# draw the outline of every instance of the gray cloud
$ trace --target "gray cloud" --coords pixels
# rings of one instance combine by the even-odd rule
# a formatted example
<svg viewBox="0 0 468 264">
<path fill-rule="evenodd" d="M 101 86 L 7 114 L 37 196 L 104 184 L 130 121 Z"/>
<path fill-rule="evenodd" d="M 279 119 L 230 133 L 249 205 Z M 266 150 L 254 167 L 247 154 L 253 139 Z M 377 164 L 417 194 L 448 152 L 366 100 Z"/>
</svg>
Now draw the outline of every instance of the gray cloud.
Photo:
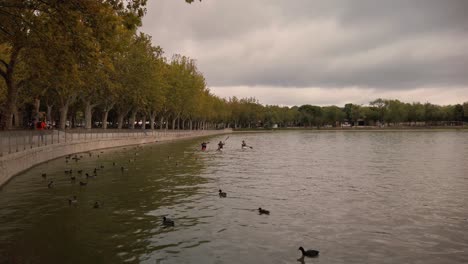
<svg viewBox="0 0 468 264">
<path fill-rule="evenodd" d="M 394 0 L 390 1 L 362 0 L 329 0 L 325 1 L 297 0 L 292 1 L 274 0 L 216 0 L 187 5 L 183 1 L 159 0 L 149 2 L 148 14 L 144 21 L 143 31 L 153 35 L 153 41 L 165 48 L 167 53 L 181 53 L 197 59 L 200 68 L 205 74 L 210 85 L 218 87 L 224 86 L 303 87 L 337 88 L 358 87 L 385 90 L 405 90 L 428 87 L 468 87 L 468 0 Z"/>
</svg>

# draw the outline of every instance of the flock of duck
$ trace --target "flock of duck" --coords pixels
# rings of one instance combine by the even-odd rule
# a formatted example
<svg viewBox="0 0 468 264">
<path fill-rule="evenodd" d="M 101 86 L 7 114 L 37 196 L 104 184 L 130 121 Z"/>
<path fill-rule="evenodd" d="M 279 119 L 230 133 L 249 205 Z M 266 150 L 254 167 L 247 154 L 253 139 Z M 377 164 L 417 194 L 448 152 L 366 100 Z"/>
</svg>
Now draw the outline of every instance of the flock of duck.
<svg viewBox="0 0 468 264">
<path fill-rule="evenodd" d="M 316 250 L 305 250 L 302 246 L 297 250 L 300 250 L 303 256 L 297 260 L 303 262 L 304 257 L 318 257 L 320 251 Z M 92 175 L 85 173 L 86 181 L 79 181 L 79 186 L 87 186 L 89 178 L 96 178 L 98 174 L 97 173 L 100 169 L 104 169 L 104 165 L 100 165 L 99 168 L 94 168 Z M 175 227 L 175 221 L 163 215 L 162 220 L 162 225 L 166 227 Z M 84 157 L 76 154 L 74 155 L 69 155 L 65 157 L 65 162 L 68 163 L 71 159 L 77 162 Z M 71 196 L 73 197 L 68 198 L 68 202 L 69 206 L 78 206 L 78 200 L 76 195 Z M 64 171 L 65 174 L 70 176 L 71 182 L 75 182 L 77 177 L 73 175 L 73 170 L 69 169 Z M 270 215 L 270 211 L 263 208 L 259 207 L 257 212 L 261 215 Z M 219 189 L 218 194 L 220 198 L 227 198 L 227 193 Z M 96 209 L 101 207 L 101 203 L 99 201 L 95 201 L 92 207 Z M 54 180 L 50 180 L 47 185 L 48 188 L 54 188 Z M 81 177 L 84 170 L 78 170 L 76 171 Z M 41 175 L 43 179 L 47 178 L 47 173 L 42 173 Z M 123 173 L 126 169 L 123 165 L 119 168 Z M 135 159 L 130 159 L 128 163 L 135 161 Z M 88 152 L 89 157 L 91 157 L 93 153 Z M 116 166 L 116 162 L 112 162 L 113 166 Z M 139 155 L 135 151 L 135 156 Z M 99 157 L 99 155 L 96 156 Z"/>
<path fill-rule="evenodd" d="M 76 173 L 81 177 L 79 181 L 79 186 L 83 187 L 88 185 L 88 179 L 93 178 L 97 178 L 99 170 L 104 169 L 103 164 L 93 169 L 92 174 L 86 172 L 83 176 L 83 169 L 77 170 L 76 169 Z M 78 154 L 74 154 L 76 155 L 71 155 L 65 156 L 65 161 L 68 165 L 71 159 L 77 162 L 82 159 L 83 159 L 83 155 L 78 156 Z M 77 177 L 72 173 L 74 173 L 73 169 L 68 169 L 64 171 L 65 175 L 69 176 L 72 183 L 76 183 Z M 76 195 L 71 196 L 73 197 L 68 198 L 68 202 L 69 206 L 78 206 L 78 200 Z M 49 180 L 46 186 L 50 189 L 55 187 L 55 180 Z M 94 201 L 92 208 L 100 208 L 102 203 L 98 201 Z M 42 173 L 41 175 L 44 180 L 46 180 L 48 176 L 47 173 Z M 123 166 L 119 169 L 123 172 L 127 169 Z M 88 152 L 89 157 L 91 157 L 93 153 Z M 113 162 L 113 166 L 117 166 L 115 162 Z M 84 176 L 87 180 L 81 180 Z M 133 159 L 128 161 L 131 162 L 135 160 Z M 97 157 L 101 157 L 98 154 Z M 103 153 L 102 151 L 99 153 Z"/>
</svg>

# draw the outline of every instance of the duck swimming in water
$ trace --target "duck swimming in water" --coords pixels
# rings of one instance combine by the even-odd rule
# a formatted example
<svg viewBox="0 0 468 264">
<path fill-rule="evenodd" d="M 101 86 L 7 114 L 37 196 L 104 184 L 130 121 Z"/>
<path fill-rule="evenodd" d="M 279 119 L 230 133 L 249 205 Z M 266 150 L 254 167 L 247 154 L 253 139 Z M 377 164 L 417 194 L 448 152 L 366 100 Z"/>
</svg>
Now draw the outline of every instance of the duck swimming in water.
<svg viewBox="0 0 468 264">
<path fill-rule="evenodd" d="M 222 191 L 223 190 L 219 189 L 219 197 L 224 198 L 228 197 L 227 196 L 227 193 Z"/>
<path fill-rule="evenodd" d="M 163 220 L 163 225 L 168 226 L 173 226 L 175 225 L 174 221 L 168 218 L 167 219 L 164 215 Z"/>
<path fill-rule="evenodd" d="M 84 182 L 80 181 L 79 185 L 80 183 L 80 186 L 86 186 L 87 184 L 87 182 Z"/>
<path fill-rule="evenodd" d="M 304 250 L 303 246 L 299 247 L 299 249 L 302 253 L 303 256 L 310 257 L 317 257 L 319 255 L 319 251 L 315 250 Z"/>
<path fill-rule="evenodd" d="M 73 197 L 68 199 L 70 207 L 71 205 L 75 205 L 76 206 L 78 202 L 77 198 L 78 197 L 74 196 Z"/>
<path fill-rule="evenodd" d="M 100 204 L 99 201 L 96 201 L 93 206 L 93 208 L 96 208 L 94 209 L 100 208 Z"/>
<path fill-rule="evenodd" d="M 54 181 L 50 181 L 48 184 L 48 188 L 53 188 L 54 184 Z"/>
<path fill-rule="evenodd" d="M 261 208 L 258 208 L 259 213 L 260 215 L 263 214 L 269 215 L 271 213 L 269 211 Z"/>
</svg>

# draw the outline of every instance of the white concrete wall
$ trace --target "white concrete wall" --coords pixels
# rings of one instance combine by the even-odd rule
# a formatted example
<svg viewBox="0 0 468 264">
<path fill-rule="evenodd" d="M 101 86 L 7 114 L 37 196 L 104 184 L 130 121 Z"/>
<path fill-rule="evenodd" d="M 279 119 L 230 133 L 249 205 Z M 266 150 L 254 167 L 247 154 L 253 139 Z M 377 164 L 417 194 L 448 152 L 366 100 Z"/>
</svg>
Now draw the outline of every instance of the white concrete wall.
<svg viewBox="0 0 468 264">
<path fill-rule="evenodd" d="M 101 139 L 92 139 L 84 141 L 63 143 L 45 146 L 11 154 L 0 157 L 0 187 L 15 175 L 20 173 L 36 165 L 62 156 L 100 149 L 126 146 L 131 145 L 135 145 L 174 140 L 185 138 L 191 138 L 212 135 L 229 133 L 233 130 L 205 130 L 203 131 L 193 131 L 187 134 L 184 130 L 184 134 L 162 135 L 155 137 L 150 136 L 146 137 L 133 137 Z"/>
</svg>

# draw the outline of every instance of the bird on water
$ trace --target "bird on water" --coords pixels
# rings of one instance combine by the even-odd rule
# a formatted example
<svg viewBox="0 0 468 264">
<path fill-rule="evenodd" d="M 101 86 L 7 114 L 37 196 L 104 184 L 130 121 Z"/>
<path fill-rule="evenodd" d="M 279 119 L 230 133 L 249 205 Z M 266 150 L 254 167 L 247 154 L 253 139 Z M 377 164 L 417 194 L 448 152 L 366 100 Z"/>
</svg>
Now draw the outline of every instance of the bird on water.
<svg viewBox="0 0 468 264">
<path fill-rule="evenodd" d="M 227 197 L 227 193 L 222 191 L 223 190 L 219 189 L 219 197 L 226 198 Z"/>
<path fill-rule="evenodd" d="M 319 251 L 315 250 L 304 250 L 303 246 L 299 247 L 299 249 L 302 253 L 303 256 L 310 257 L 317 257 L 319 255 Z"/>
<path fill-rule="evenodd" d="M 48 184 L 48 188 L 53 188 L 54 184 L 54 181 L 50 181 Z"/>
<path fill-rule="evenodd" d="M 258 208 L 259 214 L 264 214 L 269 215 L 270 213 L 268 210 L 260 208 Z"/>
<path fill-rule="evenodd" d="M 77 198 L 78 197 L 74 196 L 73 197 L 68 199 L 69 205 L 72 206 L 70 205 L 74 205 L 76 206 L 78 202 Z"/>
<path fill-rule="evenodd" d="M 174 221 L 168 218 L 167 219 L 164 215 L 163 220 L 163 225 L 168 226 L 173 226 L 175 225 Z"/>
</svg>

